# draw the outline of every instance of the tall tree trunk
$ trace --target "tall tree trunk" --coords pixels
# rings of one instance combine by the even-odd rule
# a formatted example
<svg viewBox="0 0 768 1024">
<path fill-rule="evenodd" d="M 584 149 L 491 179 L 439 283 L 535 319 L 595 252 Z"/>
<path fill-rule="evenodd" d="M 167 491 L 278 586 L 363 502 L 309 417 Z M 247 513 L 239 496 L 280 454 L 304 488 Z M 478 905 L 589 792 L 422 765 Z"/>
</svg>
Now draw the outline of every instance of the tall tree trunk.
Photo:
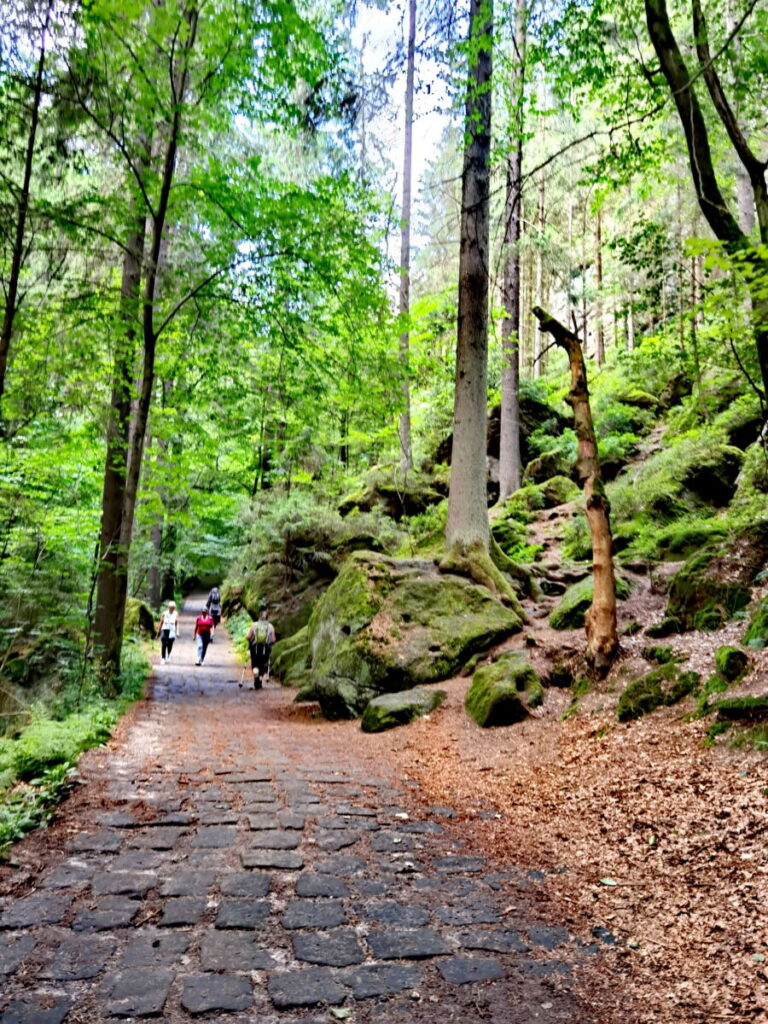
<svg viewBox="0 0 768 1024">
<path fill-rule="evenodd" d="M 122 434 L 120 441 L 120 460 L 113 460 L 114 468 L 110 471 L 108 450 L 102 517 L 102 566 L 100 570 L 97 596 L 96 635 L 100 653 L 100 677 L 106 693 L 114 694 L 120 669 L 120 658 L 128 583 L 128 564 L 147 425 L 154 384 L 154 369 L 157 339 L 154 318 L 161 250 L 181 131 L 181 119 L 189 74 L 188 61 L 195 42 L 198 12 L 193 6 L 185 14 L 188 31 L 176 65 L 171 68 L 173 95 L 173 114 L 165 138 L 165 149 L 157 206 L 152 215 L 150 246 L 145 268 L 141 318 L 143 346 L 142 370 L 138 397 L 131 422 L 122 403 L 119 412 L 114 404 L 116 390 L 118 403 L 127 401 L 130 412 L 130 395 L 133 365 L 116 367 L 113 404 Z M 142 268 L 140 259 L 132 271 L 138 276 L 131 280 L 133 305 L 140 286 Z M 115 477 L 107 494 L 107 479 L 111 474 Z M 142 231 L 139 253 L 144 249 L 144 235 Z M 116 371 L 125 374 L 120 380 Z M 148 160 L 150 147 L 146 146 Z"/>
<path fill-rule="evenodd" d="M 409 333 L 407 322 L 410 310 L 410 231 L 412 196 L 412 148 L 416 20 L 417 0 L 409 0 L 409 25 L 408 36 L 405 104 L 405 128 L 403 170 L 403 181 L 399 310 L 405 325 L 400 337 L 400 359 L 403 378 L 403 411 L 400 418 L 401 467 L 404 474 L 412 468 L 412 451 L 411 434 Z"/>
<path fill-rule="evenodd" d="M 591 534 L 593 554 L 593 602 L 586 616 L 587 660 L 599 674 L 605 674 L 613 662 L 619 649 L 611 530 L 609 514 L 610 508 L 603 485 L 591 412 L 585 363 L 580 341 L 576 335 L 537 306 L 533 311 L 540 322 L 542 330 L 551 334 L 555 342 L 566 351 L 569 360 L 571 379 L 570 390 L 566 400 L 573 410 L 575 431 L 578 439 L 577 473 L 584 490 L 585 506 Z"/>
<path fill-rule="evenodd" d="M 489 195 L 491 138 L 492 5 L 485 0 L 470 0 L 470 62 L 465 124 L 465 147 L 462 180 L 462 192 L 457 343 L 452 457 L 446 535 L 447 552 L 466 552 L 479 546 L 487 550 L 489 539 L 487 508 L 486 428 L 489 268 Z"/>
<path fill-rule="evenodd" d="M 605 360 L 605 344 L 602 297 L 603 279 L 602 250 L 602 230 L 601 211 L 598 207 L 595 228 L 595 278 L 596 288 L 595 311 L 595 357 L 598 366 L 602 366 Z"/>
<path fill-rule="evenodd" d="M 542 306 L 544 302 L 544 240 L 545 218 L 545 180 L 543 175 L 539 179 L 537 214 L 537 243 L 535 255 L 535 304 Z M 543 348 L 540 331 L 534 333 L 532 376 L 537 379 L 541 377 L 543 372 Z"/>
<path fill-rule="evenodd" d="M 713 162 L 708 128 L 696 92 L 695 83 L 698 76 L 691 76 L 672 30 L 665 0 L 644 0 L 648 32 L 676 107 L 688 150 L 690 170 L 700 208 L 715 235 L 731 253 L 747 253 L 753 265 L 747 281 L 753 303 L 753 332 L 762 381 L 762 395 L 764 406 L 768 398 L 768 299 L 764 294 L 764 280 L 768 267 L 765 257 L 755 252 L 750 239 L 731 212 L 721 190 Z M 693 24 L 699 68 L 714 108 L 736 155 L 749 176 L 761 242 L 768 246 L 768 188 L 765 163 L 755 156 L 725 94 L 709 47 L 706 23 L 700 0 L 692 0 Z"/>
<path fill-rule="evenodd" d="M 46 58 L 46 39 L 50 18 L 52 3 L 48 2 L 46 9 L 40 39 L 40 47 L 32 96 L 32 106 L 30 112 L 21 188 L 19 194 L 9 276 L 5 289 L 5 304 L 0 332 L 0 437 L 5 433 L 5 418 L 1 410 L 4 393 L 8 361 L 15 320 L 19 309 L 19 286 L 24 257 L 26 224 L 29 212 L 31 183 L 43 87 L 43 81 Z"/>
<path fill-rule="evenodd" d="M 513 135 L 506 168 L 506 182 L 504 243 L 506 254 L 502 290 L 504 313 L 501 326 L 502 358 L 499 473 L 499 501 L 503 502 L 520 486 L 522 467 L 520 444 L 520 404 L 519 395 L 520 361 L 519 328 L 521 309 L 520 251 L 523 141 L 523 124 L 525 37 L 525 0 L 516 0 L 513 68 L 511 85 L 513 109 Z"/>
</svg>

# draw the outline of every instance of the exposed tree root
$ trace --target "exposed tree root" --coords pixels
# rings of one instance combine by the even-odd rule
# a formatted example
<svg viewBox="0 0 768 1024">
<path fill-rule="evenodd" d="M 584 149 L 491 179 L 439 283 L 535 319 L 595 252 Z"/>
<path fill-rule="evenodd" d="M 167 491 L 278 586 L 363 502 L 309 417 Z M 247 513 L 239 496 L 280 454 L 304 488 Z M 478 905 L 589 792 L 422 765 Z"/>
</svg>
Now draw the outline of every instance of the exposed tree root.
<svg viewBox="0 0 768 1024">
<path fill-rule="evenodd" d="M 489 553 L 492 561 L 498 569 L 511 578 L 514 584 L 518 584 L 518 592 L 522 592 L 523 596 L 538 600 L 542 595 L 539 587 L 531 571 L 520 565 L 506 555 L 498 543 L 491 536 L 489 546 Z"/>
<path fill-rule="evenodd" d="M 450 572 L 467 577 L 491 591 L 504 604 L 511 608 L 520 618 L 523 623 L 529 621 L 509 580 L 494 563 L 486 546 L 482 541 L 478 541 L 469 546 L 465 546 L 458 543 L 452 546 L 438 563 L 439 569 L 444 572 Z"/>
</svg>

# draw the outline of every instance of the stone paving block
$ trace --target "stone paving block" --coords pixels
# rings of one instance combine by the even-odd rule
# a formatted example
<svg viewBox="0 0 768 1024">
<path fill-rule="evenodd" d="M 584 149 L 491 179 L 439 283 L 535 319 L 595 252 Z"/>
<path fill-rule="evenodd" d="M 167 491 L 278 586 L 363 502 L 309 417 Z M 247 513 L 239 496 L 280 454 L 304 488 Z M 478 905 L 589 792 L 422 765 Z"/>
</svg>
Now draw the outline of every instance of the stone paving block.
<svg viewBox="0 0 768 1024">
<path fill-rule="evenodd" d="M 530 942 L 549 951 L 570 941 L 569 933 L 563 927 L 559 926 L 534 925 L 528 928 L 527 932 Z"/>
<path fill-rule="evenodd" d="M 45 873 L 39 881 L 43 888 L 60 889 L 75 887 L 89 880 L 95 873 L 97 866 L 95 862 L 72 860 L 63 863 L 56 868 Z"/>
<path fill-rule="evenodd" d="M 558 977 L 568 977 L 572 972 L 572 965 L 559 961 L 538 961 L 530 959 L 523 959 L 520 965 L 524 973 L 536 979 L 548 979 Z"/>
<path fill-rule="evenodd" d="M 307 1006 L 313 1006 L 323 1003 L 338 1005 L 346 999 L 347 991 L 339 982 L 337 973 L 327 968 L 319 967 L 293 971 L 277 972 L 270 975 L 268 981 L 268 993 L 275 1007 L 279 1009 Z"/>
<path fill-rule="evenodd" d="M 358 891 L 361 895 L 372 896 L 381 896 L 390 892 L 391 887 L 391 883 L 376 879 L 359 878 L 355 880 L 355 885 Z"/>
<path fill-rule="evenodd" d="M 223 896 L 261 898 L 265 897 L 269 892 L 271 880 L 269 873 L 252 871 L 254 872 L 238 872 L 226 875 L 220 882 L 220 889 Z"/>
<path fill-rule="evenodd" d="M 339 815 L 346 815 L 357 816 L 365 818 L 376 818 L 378 811 L 374 808 L 350 804 L 346 803 L 338 804 L 337 810 Z"/>
<path fill-rule="evenodd" d="M 123 811 L 111 811 L 102 813 L 96 817 L 96 823 L 106 828 L 131 829 L 137 827 L 141 824 L 130 813 Z"/>
<path fill-rule="evenodd" d="M 453 957 L 438 962 L 438 969 L 445 979 L 451 984 L 462 985 L 494 980 L 502 977 L 503 971 L 501 964 L 497 961 L 489 958 Z"/>
<path fill-rule="evenodd" d="M 18 935 L 8 934 L 10 935 L 0 935 L 0 975 L 7 975 L 12 973 L 32 951 L 38 943 L 34 936 L 26 934 Z"/>
<path fill-rule="evenodd" d="M 466 872 L 470 873 L 481 872 L 486 868 L 486 863 L 485 859 L 468 856 L 461 856 L 453 855 L 435 859 L 434 864 L 435 868 L 440 872 L 445 873 L 461 873 Z"/>
<path fill-rule="evenodd" d="M 277 830 L 282 827 L 279 820 L 277 814 L 263 813 L 256 813 L 248 816 L 249 828 L 256 831 L 265 830 Z"/>
<path fill-rule="evenodd" d="M 441 835 L 444 831 L 442 827 L 435 822 L 415 821 L 406 823 L 400 826 L 400 830 L 405 833 L 421 835 L 431 834 L 432 835 Z"/>
<path fill-rule="evenodd" d="M 368 918 L 387 925 L 411 928 L 425 925 L 430 920 L 430 912 L 424 907 L 413 904 L 402 905 L 391 900 L 356 906 L 357 913 L 364 918 Z"/>
<path fill-rule="evenodd" d="M 241 855 L 241 862 L 244 868 L 272 868 L 286 870 L 299 870 L 303 867 L 304 861 L 303 854 L 293 851 L 256 850 L 245 850 Z"/>
<path fill-rule="evenodd" d="M 409 851 L 414 848 L 414 844 L 413 839 L 409 836 L 396 833 L 383 832 L 371 838 L 371 849 L 376 852 L 392 852 Z"/>
<path fill-rule="evenodd" d="M 153 872 L 111 871 L 106 871 L 94 875 L 91 884 L 92 891 L 97 895 L 125 895 L 138 898 L 157 886 L 157 875 Z"/>
<path fill-rule="evenodd" d="M 333 876 L 310 873 L 306 873 L 299 876 L 296 883 L 295 892 L 298 897 L 333 897 L 342 898 L 349 895 L 349 887 L 340 879 Z"/>
<path fill-rule="evenodd" d="M 95 833 L 82 832 L 68 842 L 66 848 L 74 852 L 83 852 L 106 853 L 115 852 L 120 849 L 125 837 L 116 831 L 106 829 Z"/>
<path fill-rule="evenodd" d="M 71 934 L 63 940 L 50 963 L 41 972 L 39 976 L 61 982 L 90 979 L 96 977 L 102 970 L 115 948 L 115 941 L 109 936 L 86 936 Z"/>
<path fill-rule="evenodd" d="M 242 975 L 208 973 L 184 977 L 180 1000 L 182 1008 L 195 1015 L 213 1011 L 232 1011 L 245 1010 L 253 1004 L 253 991 L 251 981 Z"/>
<path fill-rule="evenodd" d="M 71 928 L 77 932 L 111 930 L 130 926 L 139 909 L 139 902 L 123 897 L 106 897 L 93 904 L 78 911 Z"/>
<path fill-rule="evenodd" d="M 176 872 L 170 877 L 163 880 L 159 887 L 159 893 L 163 896 L 187 896 L 202 897 L 206 896 L 213 885 L 216 877 L 215 873 L 210 870 L 182 870 Z"/>
<path fill-rule="evenodd" d="M 227 784 L 234 784 L 238 785 L 271 782 L 273 777 L 271 772 L 267 771 L 231 774 L 227 779 Z"/>
<path fill-rule="evenodd" d="M 459 942 L 464 948 L 485 950 L 505 953 L 510 952 L 528 952 L 530 947 L 516 931 L 506 930 L 476 930 L 459 934 Z"/>
<path fill-rule="evenodd" d="M 409 855 L 405 855 L 395 854 L 395 855 L 379 857 L 377 862 L 381 870 L 388 873 L 397 874 L 415 874 L 425 871 L 425 864 Z"/>
<path fill-rule="evenodd" d="M 295 850 L 300 844 L 301 840 L 301 836 L 294 831 L 271 830 L 272 829 L 260 832 L 255 832 L 251 838 L 250 845 L 252 849 L 279 850 Z"/>
<path fill-rule="evenodd" d="M 361 833 L 357 831 L 343 830 L 333 830 L 335 831 L 318 832 L 316 838 L 316 843 L 319 849 L 326 851 L 337 851 L 341 849 L 349 847 L 359 842 L 362 837 Z"/>
<path fill-rule="evenodd" d="M 265 900 L 241 899 L 223 899 L 219 906 L 215 921 L 216 929 L 241 928 L 254 928 L 260 926 L 268 919 L 271 908 L 269 902 Z"/>
<path fill-rule="evenodd" d="M 178 962 L 188 949 L 192 936 L 185 932 L 169 932 L 151 928 L 142 931 L 129 943 L 119 960 L 120 968 L 145 967 L 171 967 Z"/>
<path fill-rule="evenodd" d="M 159 925 L 163 927 L 177 927 L 197 924 L 203 916 L 207 907 L 207 900 L 193 897 L 181 897 L 170 899 L 165 903 Z"/>
<path fill-rule="evenodd" d="M 367 940 L 376 958 L 385 960 L 396 959 L 418 959 L 447 954 L 453 952 L 452 948 L 440 934 L 431 929 L 391 929 L 372 930 L 368 933 Z"/>
<path fill-rule="evenodd" d="M 351 988 L 356 999 L 361 999 L 393 994 L 409 989 L 417 989 L 421 982 L 421 975 L 419 969 L 411 965 L 377 964 L 361 966 L 346 972 L 341 977 L 343 983 Z"/>
<path fill-rule="evenodd" d="M 299 933 L 292 938 L 295 958 L 300 961 L 334 967 L 346 967 L 364 962 L 365 954 L 353 929 L 339 929 L 323 932 Z"/>
<path fill-rule="evenodd" d="M 149 1017 L 161 1014 L 174 976 L 169 968 L 128 968 L 110 973 L 105 979 L 101 991 L 101 996 L 108 1014 L 121 1017 Z"/>
<path fill-rule="evenodd" d="M 197 820 L 198 824 L 202 826 L 236 824 L 239 820 L 242 814 L 238 811 L 228 809 L 224 810 L 220 809 L 215 809 L 202 812 Z"/>
<path fill-rule="evenodd" d="M 249 815 L 250 814 L 266 814 L 275 815 L 282 810 L 282 805 L 273 799 L 261 801 L 255 801 L 244 804 L 241 810 L 241 814 Z"/>
<path fill-rule="evenodd" d="M 498 908 L 490 904 L 468 903 L 460 906 L 436 907 L 434 913 L 439 919 L 448 924 L 455 925 L 465 925 L 496 923 L 500 920 L 500 914 Z"/>
<path fill-rule="evenodd" d="M 366 863 L 362 858 L 348 854 L 337 854 L 317 863 L 315 866 L 316 871 L 320 873 L 344 877 L 356 874 L 363 871 L 366 867 Z"/>
<path fill-rule="evenodd" d="M 346 922 L 346 915 L 343 905 L 340 900 L 333 899 L 321 900 L 296 899 L 287 903 L 282 919 L 283 927 L 288 929 L 311 928 L 332 928 Z"/>
<path fill-rule="evenodd" d="M 158 818 L 145 824 L 150 827 L 187 826 L 193 824 L 197 821 L 197 813 L 177 810 L 161 814 Z"/>
<path fill-rule="evenodd" d="M 302 830 L 305 826 L 305 815 L 301 814 L 289 809 L 285 809 L 278 812 L 278 819 L 283 829 L 289 829 Z"/>
<path fill-rule="evenodd" d="M 277 966 L 269 952 L 260 945 L 258 936 L 249 931 L 208 931 L 203 934 L 200 955 L 200 965 L 203 971 L 241 971 L 264 970 Z"/>
<path fill-rule="evenodd" d="M 445 806 L 434 806 L 425 808 L 426 812 L 435 816 L 450 819 L 456 817 L 457 813 L 455 809 Z"/>
<path fill-rule="evenodd" d="M 444 894 L 450 899 L 478 894 L 484 891 L 476 882 L 470 879 L 464 879 L 454 874 L 422 877 L 414 880 L 413 885 L 417 890 Z"/>
<path fill-rule="evenodd" d="M 68 894 L 45 895 L 39 894 L 33 894 L 15 900 L 6 907 L 0 915 L 0 928 L 6 929 L 30 927 L 43 924 L 58 924 L 67 913 L 74 897 Z"/>
<path fill-rule="evenodd" d="M 168 855 L 162 852 L 136 849 L 130 849 L 118 854 L 110 865 L 110 870 L 117 871 L 150 871 L 160 868 L 163 864 L 167 863 Z"/>
<path fill-rule="evenodd" d="M 12 1000 L 3 1012 L 0 1021 L 4 1024 L 62 1024 L 72 1006 L 73 998 L 60 992 L 54 993 L 40 992 Z"/>
<path fill-rule="evenodd" d="M 166 850 L 173 849 L 179 841 L 189 830 L 185 827 L 158 826 L 147 828 L 138 833 L 131 836 L 128 842 L 129 847 L 135 847 L 156 850 Z"/>
<path fill-rule="evenodd" d="M 195 848 L 223 848 L 231 846 L 235 843 L 237 836 L 237 828 L 234 826 L 207 826 L 199 828 L 193 837 L 190 845 Z"/>
</svg>

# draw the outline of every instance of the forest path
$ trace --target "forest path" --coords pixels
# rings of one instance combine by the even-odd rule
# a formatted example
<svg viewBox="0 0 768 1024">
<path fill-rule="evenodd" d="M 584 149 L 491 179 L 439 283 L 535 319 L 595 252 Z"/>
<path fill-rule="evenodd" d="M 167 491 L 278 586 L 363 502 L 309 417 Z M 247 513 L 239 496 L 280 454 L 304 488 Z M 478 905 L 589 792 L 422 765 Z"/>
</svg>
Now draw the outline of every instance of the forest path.
<svg viewBox="0 0 768 1024">
<path fill-rule="evenodd" d="M 462 845 L 449 808 L 420 808 L 414 784 L 395 779 L 380 745 L 367 746 L 356 724 L 318 722 L 276 684 L 259 691 L 237 685 L 241 675 L 225 630 L 221 628 L 203 666 L 196 668 L 191 626 L 203 595 L 192 595 L 182 613 L 181 634 L 169 664 L 157 664 L 150 698 L 136 706 L 108 746 L 85 754 L 79 770 L 84 782 L 62 806 L 53 825 L 15 845 L 12 860 L 0 872 L 0 975 L 5 975 L 0 1005 L 2 1024 L 66 1024 L 153 1017 L 176 1024 L 198 1018 L 266 1024 L 335 1021 L 523 1024 L 597 1021 L 572 994 L 573 967 L 598 951 L 571 941 L 565 928 L 543 924 L 531 909 L 530 878 L 512 869 L 500 870 Z"/>
</svg>

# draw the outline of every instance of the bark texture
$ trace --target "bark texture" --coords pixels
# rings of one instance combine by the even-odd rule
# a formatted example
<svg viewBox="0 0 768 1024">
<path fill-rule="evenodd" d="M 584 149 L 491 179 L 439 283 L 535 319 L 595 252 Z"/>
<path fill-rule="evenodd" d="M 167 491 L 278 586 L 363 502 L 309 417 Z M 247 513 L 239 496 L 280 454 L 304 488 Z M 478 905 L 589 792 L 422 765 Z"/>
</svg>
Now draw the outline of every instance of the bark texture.
<svg viewBox="0 0 768 1024">
<path fill-rule="evenodd" d="M 453 434 L 453 449 L 446 535 L 447 551 L 473 548 L 479 543 L 487 549 L 489 535 L 486 483 L 486 422 L 489 272 L 489 209 L 492 45 L 492 6 L 479 0 L 472 0 L 470 7 L 470 63 L 465 126 L 466 139 L 463 168 L 457 340 Z"/>
<path fill-rule="evenodd" d="M 405 129 L 403 171 L 403 188 L 400 271 L 399 313 L 406 320 L 410 311 L 410 229 L 412 198 L 412 147 L 416 19 L 417 5 L 416 0 L 409 0 L 409 31 L 408 35 L 405 104 Z M 411 442 L 409 330 L 406 326 L 400 336 L 400 358 L 403 377 L 403 409 L 400 420 L 401 467 L 404 473 L 412 468 L 412 446 Z"/>
<path fill-rule="evenodd" d="M 593 557 L 593 602 L 586 616 L 587 660 L 600 674 L 607 673 L 619 650 L 617 627 L 616 599 L 610 521 L 610 507 L 604 490 L 590 405 L 585 362 L 580 342 L 575 334 L 539 307 L 535 307 L 533 311 L 541 326 L 568 355 L 571 379 L 570 390 L 566 400 L 573 409 L 575 430 L 578 441 L 577 473 L 584 490 L 585 507 L 592 541 Z"/>
</svg>

